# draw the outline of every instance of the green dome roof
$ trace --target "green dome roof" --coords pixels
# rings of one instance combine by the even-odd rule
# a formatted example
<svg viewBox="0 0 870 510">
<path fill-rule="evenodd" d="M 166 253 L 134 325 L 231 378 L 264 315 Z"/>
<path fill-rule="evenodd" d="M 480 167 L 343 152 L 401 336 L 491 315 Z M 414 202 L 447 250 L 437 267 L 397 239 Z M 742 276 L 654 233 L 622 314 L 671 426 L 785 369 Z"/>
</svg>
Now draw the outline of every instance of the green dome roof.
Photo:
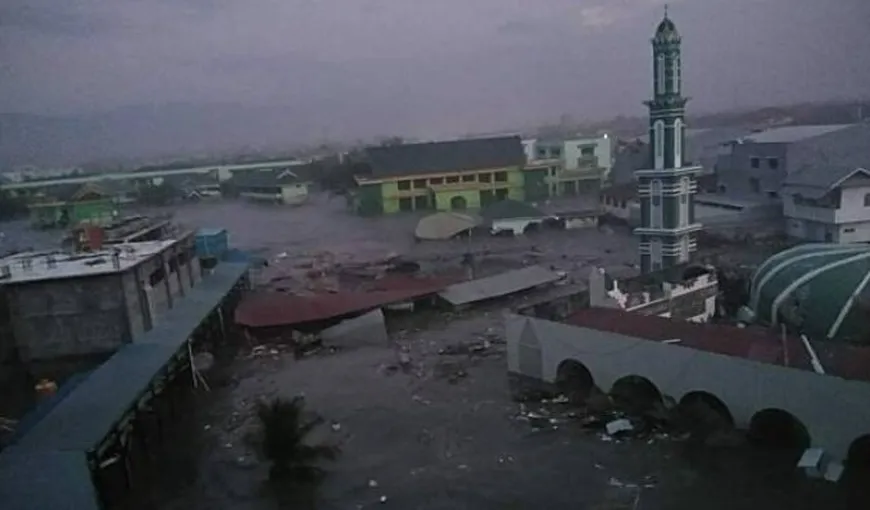
<svg viewBox="0 0 870 510">
<path fill-rule="evenodd" d="M 772 256 L 757 269 L 752 278 L 749 304 L 759 322 L 770 325 L 783 323 L 799 329 L 813 339 L 820 340 L 831 339 L 865 343 L 870 341 L 870 332 L 866 326 L 869 317 L 866 307 L 870 302 L 870 246 L 863 245 L 809 244 L 795 247 Z"/>
</svg>

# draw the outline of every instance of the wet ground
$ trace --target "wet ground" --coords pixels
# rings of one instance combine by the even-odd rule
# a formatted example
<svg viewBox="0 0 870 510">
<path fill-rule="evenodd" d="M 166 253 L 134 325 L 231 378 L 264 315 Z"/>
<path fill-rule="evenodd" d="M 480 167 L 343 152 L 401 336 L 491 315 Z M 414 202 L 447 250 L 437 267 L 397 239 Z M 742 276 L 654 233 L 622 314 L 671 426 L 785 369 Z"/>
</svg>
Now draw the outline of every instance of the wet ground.
<svg viewBox="0 0 870 510">
<path fill-rule="evenodd" d="M 543 428 L 522 418 L 520 405 L 509 399 L 500 313 L 511 303 L 502 303 L 464 314 L 422 313 L 391 321 L 391 345 L 350 348 L 297 359 L 279 345 L 252 353 L 254 345 L 243 345 L 237 357 L 217 373 L 211 374 L 213 391 L 197 395 L 186 427 L 180 426 L 154 482 L 138 495 L 141 508 L 226 510 L 307 508 L 299 502 L 281 505 L 262 487 L 268 468 L 257 457 L 249 437 L 257 429 L 252 410 L 257 398 L 305 394 L 308 407 L 331 422 L 321 432 L 323 439 L 339 444 L 343 451 L 317 494 L 315 509 L 397 508 L 402 509 L 467 509 L 556 508 L 612 509 L 859 508 L 846 503 L 848 493 L 829 484 L 804 480 L 793 472 L 770 468 L 764 458 L 741 450 L 697 450 L 669 437 L 608 442 L 578 425 L 575 419 L 561 418 Z M 190 226 L 228 228 L 234 246 L 268 255 L 274 271 L 290 271 L 327 251 L 337 263 L 374 261 L 391 254 L 408 254 L 435 272 L 457 267 L 463 251 L 478 252 L 482 266 L 494 271 L 536 262 L 584 278 L 591 265 L 603 265 L 615 273 L 631 273 L 636 258 L 634 240 L 620 229 L 588 230 L 544 233 L 520 239 L 487 238 L 441 243 L 413 243 L 413 217 L 366 219 L 348 216 L 339 197 L 295 208 L 268 207 L 236 202 L 191 205 L 176 209 L 176 218 Z M 443 355 L 439 351 L 460 341 L 477 341 L 488 338 L 488 348 L 475 354 Z M 752 262 L 766 255 L 761 248 L 725 251 L 731 259 Z M 411 365 L 402 368 L 398 353 L 408 351 Z"/>
</svg>

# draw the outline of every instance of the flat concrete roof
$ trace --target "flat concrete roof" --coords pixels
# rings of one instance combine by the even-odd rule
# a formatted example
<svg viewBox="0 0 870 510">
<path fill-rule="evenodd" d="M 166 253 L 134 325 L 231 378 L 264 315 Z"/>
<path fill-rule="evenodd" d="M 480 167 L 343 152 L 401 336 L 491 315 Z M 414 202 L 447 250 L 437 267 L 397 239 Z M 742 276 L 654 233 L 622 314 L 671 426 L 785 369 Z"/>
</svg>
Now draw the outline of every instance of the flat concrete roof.
<svg viewBox="0 0 870 510">
<path fill-rule="evenodd" d="M 29 283 L 38 281 L 70 278 L 87 277 L 124 272 L 166 250 L 182 239 L 163 240 L 118 244 L 109 249 L 96 252 L 78 254 L 59 252 L 28 252 L 16 254 L 0 259 L 0 275 L 4 274 L 7 267 L 10 275 L 0 278 L 0 283 L 7 284 Z M 113 264 L 113 255 L 118 252 L 118 265 Z"/>
</svg>

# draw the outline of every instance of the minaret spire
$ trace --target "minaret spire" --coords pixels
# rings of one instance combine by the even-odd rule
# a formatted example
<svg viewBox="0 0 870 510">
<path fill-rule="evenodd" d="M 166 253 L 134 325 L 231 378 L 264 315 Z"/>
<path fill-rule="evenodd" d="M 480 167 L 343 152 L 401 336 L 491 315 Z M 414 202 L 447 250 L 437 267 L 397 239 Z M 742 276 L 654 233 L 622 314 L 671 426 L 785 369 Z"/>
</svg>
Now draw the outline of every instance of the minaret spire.
<svg viewBox="0 0 870 510">
<path fill-rule="evenodd" d="M 697 248 L 696 234 L 702 226 L 694 220 L 693 196 L 697 189 L 695 177 L 702 169 L 687 159 L 685 128 L 685 106 L 687 102 L 682 90 L 681 38 L 676 26 L 670 18 L 666 4 L 664 17 L 659 24 L 652 39 L 653 61 L 653 98 L 645 103 L 649 110 L 649 157 L 646 168 L 635 172 L 641 206 L 641 226 L 634 230 L 639 239 L 641 270 L 646 273 L 686 263 Z"/>
</svg>

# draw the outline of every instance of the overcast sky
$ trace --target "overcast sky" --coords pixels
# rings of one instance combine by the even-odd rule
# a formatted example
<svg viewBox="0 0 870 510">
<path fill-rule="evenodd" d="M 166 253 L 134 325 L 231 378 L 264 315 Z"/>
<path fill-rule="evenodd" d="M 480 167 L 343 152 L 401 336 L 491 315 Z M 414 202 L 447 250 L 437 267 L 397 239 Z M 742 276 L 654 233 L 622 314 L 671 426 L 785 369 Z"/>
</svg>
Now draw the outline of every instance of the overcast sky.
<svg viewBox="0 0 870 510">
<path fill-rule="evenodd" d="M 609 117 L 616 114 L 644 114 L 640 102 L 650 94 L 650 37 L 663 12 L 662 0 L 0 0 L 0 111 L 51 114 L 80 114 L 130 105 L 215 102 L 248 105 L 304 105 L 329 111 L 335 119 L 342 111 L 369 112 L 387 130 L 400 114 L 403 126 L 458 132 L 489 126 L 493 128 L 568 114 L 577 119 Z M 870 0 L 670 0 L 670 12 L 684 38 L 685 89 L 693 98 L 692 108 L 704 111 L 762 104 L 870 95 Z M 389 118 L 377 118 L 378 112 L 389 109 Z"/>
</svg>

